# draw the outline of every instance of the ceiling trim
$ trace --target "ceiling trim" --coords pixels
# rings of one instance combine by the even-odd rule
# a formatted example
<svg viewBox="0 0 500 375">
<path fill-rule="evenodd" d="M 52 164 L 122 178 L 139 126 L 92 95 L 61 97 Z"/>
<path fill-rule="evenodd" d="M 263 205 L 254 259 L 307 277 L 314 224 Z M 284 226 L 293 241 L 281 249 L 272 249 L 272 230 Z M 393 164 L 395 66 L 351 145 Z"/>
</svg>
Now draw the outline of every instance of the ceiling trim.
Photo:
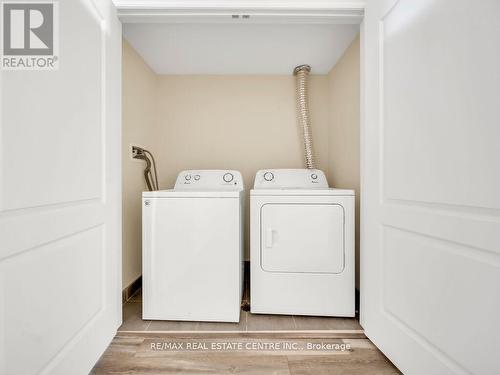
<svg viewBox="0 0 500 375">
<path fill-rule="evenodd" d="M 221 1 L 190 1 L 152 0 L 147 1 L 129 0 L 114 0 L 118 16 L 123 23 L 292 23 L 327 24 L 360 24 L 363 18 L 365 3 L 361 1 L 268 1 L 264 2 L 256 1 L 235 1 L 231 0 Z"/>
</svg>

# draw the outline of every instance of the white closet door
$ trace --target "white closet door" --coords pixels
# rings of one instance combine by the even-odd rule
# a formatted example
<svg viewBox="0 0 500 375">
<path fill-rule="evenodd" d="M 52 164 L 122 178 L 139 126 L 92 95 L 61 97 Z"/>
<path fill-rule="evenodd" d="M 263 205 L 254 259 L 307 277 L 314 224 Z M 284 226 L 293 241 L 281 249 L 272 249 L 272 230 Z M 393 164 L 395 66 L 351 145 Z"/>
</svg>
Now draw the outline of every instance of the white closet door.
<svg viewBox="0 0 500 375">
<path fill-rule="evenodd" d="M 361 320 L 368 336 L 405 374 L 425 375 L 466 374 L 499 374 L 500 332 L 500 106 L 500 2 L 496 0 L 473 1 L 467 0 L 372 0 L 367 2 L 362 56 L 366 57 L 362 74 L 364 80 L 364 122 L 362 138 L 364 180 L 362 191 Z"/>
<path fill-rule="evenodd" d="M 0 374 L 87 374 L 109 343 L 121 321 L 120 271 L 121 267 L 121 168 L 120 164 L 121 28 L 110 0 L 59 0 L 59 15 L 54 14 L 59 23 L 59 69 L 51 71 L 0 71 L 0 78 L 0 311 Z"/>
</svg>

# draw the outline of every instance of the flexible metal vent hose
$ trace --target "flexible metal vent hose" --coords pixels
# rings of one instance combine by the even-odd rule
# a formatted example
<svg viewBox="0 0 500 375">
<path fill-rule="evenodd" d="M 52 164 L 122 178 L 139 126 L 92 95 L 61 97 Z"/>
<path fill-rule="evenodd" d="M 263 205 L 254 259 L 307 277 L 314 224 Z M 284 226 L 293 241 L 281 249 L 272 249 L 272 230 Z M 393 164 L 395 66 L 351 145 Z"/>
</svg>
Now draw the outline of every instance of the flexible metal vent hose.
<svg viewBox="0 0 500 375">
<path fill-rule="evenodd" d="M 135 154 L 132 158 L 141 159 L 146 162 L 146 167 L 144 171 L 144 175 L 147 186 L 149 191 L 154 191 L 159 189 L 158 184 L 158 179 L 156 165 L 155 160 L 151 152 L 147 150 L 137 146 L 132 146 Z M 154 175 L 151 170 L 151 165 L 153 167 Z"/>
<path fill-rule="evenodd" d="M 297 92 L 298 118 L 299 124 L 301 128 L 303 136 L 306 168 L 311 169 L 315 169 L 314 160 L 314 155 L 312 138 L 312 134 L 310 126 L 310 122 L 308 98 L 308 77 L 311 69 L 309 65 L 299 65 L 294 70 L 294 75 L 296 76 Z"/>
</svg>

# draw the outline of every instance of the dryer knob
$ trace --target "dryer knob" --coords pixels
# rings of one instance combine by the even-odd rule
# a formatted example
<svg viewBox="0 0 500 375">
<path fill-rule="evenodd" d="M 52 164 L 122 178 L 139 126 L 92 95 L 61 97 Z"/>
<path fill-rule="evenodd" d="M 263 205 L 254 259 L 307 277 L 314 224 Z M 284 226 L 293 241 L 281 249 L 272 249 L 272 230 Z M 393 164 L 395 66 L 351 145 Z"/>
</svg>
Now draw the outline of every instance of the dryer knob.
<svg viewBox="0 0 500 375">
<path fill-rule="evenodd" d="M 228 183 L 232 181 L 233 181 L 234 177 L 233 174 L 229 173 L 227 173 L 223 175 L 223 180 Z"/>
<path fill-rule="evenodd" d="M 271 172 L 266 172 L 263 177 L 267 181 L 272 181 L 274 178 L 274 174 Z"/>
<path fill-rule="evenodd" d="M 191 174 L 190 176 L 189 174 L 185 176 L 185 180 L 187 181 L 191 180 Z"/>
</svg>

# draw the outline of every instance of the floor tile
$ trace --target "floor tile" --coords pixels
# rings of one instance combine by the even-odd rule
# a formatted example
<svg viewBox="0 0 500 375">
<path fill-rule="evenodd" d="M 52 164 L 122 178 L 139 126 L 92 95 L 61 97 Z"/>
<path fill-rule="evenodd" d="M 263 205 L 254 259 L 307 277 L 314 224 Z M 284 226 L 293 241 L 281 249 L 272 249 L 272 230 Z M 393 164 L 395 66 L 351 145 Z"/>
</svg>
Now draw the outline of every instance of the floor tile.
<svg viewBox="0 0 500 375">
<path fill-rule="evenodd" d="M 304 316 L 294 316 L 293 318 L 295 322 L 296 328 L 298 330 L 362 330 L 358 320 L 354 318 L 342 318 L 326 317 Z"/>
<path fill-rule="evenodd" d="M 295 328 L 294 322 L 292 316 L 284 315 L 278 315 L 256 314 L 248 313 L 247 318 L 247 331 L 260 331 L 283 330 L 294 330 Z"/>
<path fill-rule="evenodd" d="M 123 324 L 119 327 L 118 331 L 138 331 L 145 330 L 149 326 L 150 322 L 149 320 L 142 320 L 142 303 L 138 302 L 128 302 L 123 305 Z"/>
<path fill-rule="evenodd" d="M 245 331 L 299 330 L 303 331 L 326 330 L 362 330 L 357 319 L 353 318 L 341 318 L 281 315 L 253 314 L 245 311 L 241 311 L 240 323 L 183 322 L 181 321 L 156 321 L 142 320 L 142 289 L 140 289 L 124 304 L 123 311 L 123 324 L 118 330 L 141 331 L 139 330 L 158 331 Z M 248 291 L 248 287 L 244 289 Z"/>
<path fill-rule="evenodd" d="M 242 310 L 240 314 L 240 319 L 239 323 L 217 322 L 200 322 L 197 328 L 201 331 L 236 331 L 243 332 L 246 330 L 247 316 L 248 313 Z"/>
<path fill-rule="evenodd" d="M 147 331 L 198 331 L 200 322 L 182 321 L 171 321 L 157 320 L 153 320 L 149 326 L 148 325 Z"/>
</svg>

